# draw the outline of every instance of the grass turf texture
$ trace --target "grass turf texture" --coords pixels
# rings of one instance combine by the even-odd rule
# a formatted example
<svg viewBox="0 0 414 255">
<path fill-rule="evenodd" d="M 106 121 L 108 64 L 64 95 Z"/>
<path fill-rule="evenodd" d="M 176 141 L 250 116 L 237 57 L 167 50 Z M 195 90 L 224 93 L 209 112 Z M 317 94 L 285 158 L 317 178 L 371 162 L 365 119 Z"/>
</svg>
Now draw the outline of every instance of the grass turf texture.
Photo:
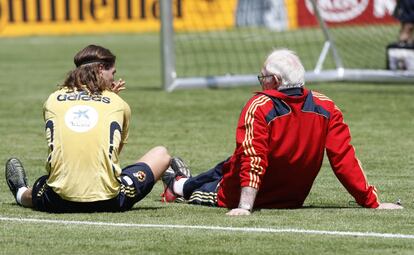
<svg viewBox="0 0 414 255">
<path fill-rule="evenodd" d="M 243 105 L 257 87 L 211 90 L 206 89 L 179 91 L 169 94 L 160 89 L 160 72 L 158 34 L 124 35 L 61 37 L 37 37 L 10 39 L 0 39 L 0 102 L 1 136 L 0 159 L 3 163 L 11 156 L 17 156 L 23 161 L 31 184 L 43 173 L 47 150 L 43 132 L 42 105 L 47 97 L 64 78 L 66 72 L 73 68 L 72 57 L 80 49 L 90 43 L 100 44 L 109 48 L 118 56 L 117 77 L 127 80 L 127 90 L 121 93 L 131 107 L 133 115 L 129 142 L 120 158 L 123 166 L 133 161 L 154 145 L 166 145 L 172 153 L 187 160 L 196 174 L 231 154 L 234 148 L 234 132 L 238 115 Z M 414 87 L 408 85 L 338 83 L 334 84 L 308 84 L 309 88 L 326 94 L 340 106 L 353 135 L 353 142 L 370 183 L 376 185 L 381 200 L 391 202 L 401 199 L 405 207 L 403 211 L 382 211 L 363 209 L 348 201 L 354 201 L 334 176 L 326 159 L 303 210 L 264 210 L 256 212 L 251 216 L 231 218 L 224 215 L 226 209 L 159 203 L 162 184 L 157 183 L 152 192 L 131 211 L 124 213 L 68 214 L 57 215 L 37 212 L 17 206 L 4 180 L 0 182 L 0 217 L 8 217 L 146 224 L 169 224 L 241 227 L 285 228 L 338 231 L 414 234 L 413 187 L 414 143 L 412 94 Z M 353 237 L 284 233 L 249 233 L 188 229 L 120 228 L 116 227 L 23 223 L 0 221 L 0 254 L 32 253 L 65 254 L 166 254 L 333 254 L 412 254 L 414 247 L 413 239 L 394 239 L 371 237 Z"/>
</svg>

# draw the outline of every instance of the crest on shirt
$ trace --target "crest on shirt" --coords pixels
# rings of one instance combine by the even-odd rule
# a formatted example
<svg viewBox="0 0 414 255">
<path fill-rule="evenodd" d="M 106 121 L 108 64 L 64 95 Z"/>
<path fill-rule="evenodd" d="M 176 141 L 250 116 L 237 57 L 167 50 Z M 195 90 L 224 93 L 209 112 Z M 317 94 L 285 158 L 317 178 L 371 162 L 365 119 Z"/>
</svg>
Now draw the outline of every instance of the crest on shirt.
<svg viewBox="0 0 414 255">
<path fill-rule="evenodd" d="M 141 171 L 139 171 L 135 173 L 132 174 L 139 180 L 137 181 L 144 182 L 146 178 L 146 176 L 145 172 Z"/>
<path fill-rule="evenodd" d="M 75 132 L 77 132 L 81 133 L 86 132 L 92 129 L 97 124 L 98 120 L 98 113 L 93 107 L 84 105 L 77 105 L 68 109 L 65 115 L 65 123 L 68 128 Z"/>
</svg>

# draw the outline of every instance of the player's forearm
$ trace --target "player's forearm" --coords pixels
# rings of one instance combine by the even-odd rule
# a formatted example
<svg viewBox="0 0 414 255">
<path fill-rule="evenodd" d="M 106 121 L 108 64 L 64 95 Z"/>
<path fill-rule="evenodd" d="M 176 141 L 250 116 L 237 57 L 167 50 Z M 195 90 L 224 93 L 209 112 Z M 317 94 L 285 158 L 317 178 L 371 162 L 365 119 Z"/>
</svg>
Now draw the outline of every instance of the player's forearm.
<svg viewBox="0 0 414 255">
<path fill-rule="evenodd" d="M 241 194 L 238 208 L 244 209 L 250 211 L 252 211 L 257 193 L 258 190 L 254 188 L 246 186 L 247 187 L 242 187 L 241 192 Z"/>
</svg>

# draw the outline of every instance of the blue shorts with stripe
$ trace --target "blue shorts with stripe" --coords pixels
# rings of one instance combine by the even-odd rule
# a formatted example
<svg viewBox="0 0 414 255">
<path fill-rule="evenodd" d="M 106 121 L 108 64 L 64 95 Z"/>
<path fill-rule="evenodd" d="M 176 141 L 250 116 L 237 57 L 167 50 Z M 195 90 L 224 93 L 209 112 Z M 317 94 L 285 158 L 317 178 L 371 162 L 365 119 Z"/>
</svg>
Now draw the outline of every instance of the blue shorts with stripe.
<svg viewBox="0 0 414 255">
<path fill-rule="evenodd" d="M 58 194 L 54 192 L 52 188 L 47 185 L 48 176 L 46 175 L 39 178 L 34 184 L 32 192 L 32 200 L 35 210 L 57 213 L 67 213 L 90 212 L 116 212 L 125 211 L 131 209 L 133 205 L 145 197 L 152 189 L 155 183 L 154 177 L 151 169 L 146 163 L 137 163 L 126 167 L 122 170 L 120 188 L 118 195 L 111 199 L 107 200 L 91 202 L 75 202 L 62 199 Z M 127 176 L 130 178 L 123 178 Z"/>
<path fill-rule="evenodd" d="M 200 174 L 195 177 L 189 178 L 185 183 L 183 189 L 184 198 L 188 203 L 193 204 L 203 205 L 210 206 L 217 206 L 217 191 L 221 180 L 223 176 L 222 173 L 222 166 L 227 161 L 223 161 L 211 169 L 206 172 Z"/>
</svg>

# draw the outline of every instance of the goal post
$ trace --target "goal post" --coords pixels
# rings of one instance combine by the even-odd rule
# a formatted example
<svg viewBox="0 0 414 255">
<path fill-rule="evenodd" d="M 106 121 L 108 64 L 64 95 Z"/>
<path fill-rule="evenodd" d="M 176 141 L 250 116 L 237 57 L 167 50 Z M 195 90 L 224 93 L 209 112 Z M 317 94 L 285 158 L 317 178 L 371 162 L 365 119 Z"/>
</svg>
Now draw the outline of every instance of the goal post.
<svg viewBox="0 0 414 255">
<path fill-rule="evenodd" d="M 338 12 L 338 6 L 327 5 L 336 1 L 312 0 L 263 0 L 259 1 L 243 0 L 160 0 L 162 73 L 164 89 L 168 91 L 184 88 L 248 86 L 258 85 L 257 74 L 266 55 L 274 48 L 288 48 L 297 52 L 306 69 L 305 78 L 307 82 L 341 81 L 388 82 L 414 82 L 414 71 L 394 71 L 386 70 L 386 45 L 396 40 L 400 24 L 390 16 L 396 0 L 367 0 L 349 1 L 348 12 L 338 13 L 328 13 L 334 6 Z M 368 14 L 361 15 L 365 10 Z M 348 1 L 338 1 L 344 3 Z"/>
</svg>

